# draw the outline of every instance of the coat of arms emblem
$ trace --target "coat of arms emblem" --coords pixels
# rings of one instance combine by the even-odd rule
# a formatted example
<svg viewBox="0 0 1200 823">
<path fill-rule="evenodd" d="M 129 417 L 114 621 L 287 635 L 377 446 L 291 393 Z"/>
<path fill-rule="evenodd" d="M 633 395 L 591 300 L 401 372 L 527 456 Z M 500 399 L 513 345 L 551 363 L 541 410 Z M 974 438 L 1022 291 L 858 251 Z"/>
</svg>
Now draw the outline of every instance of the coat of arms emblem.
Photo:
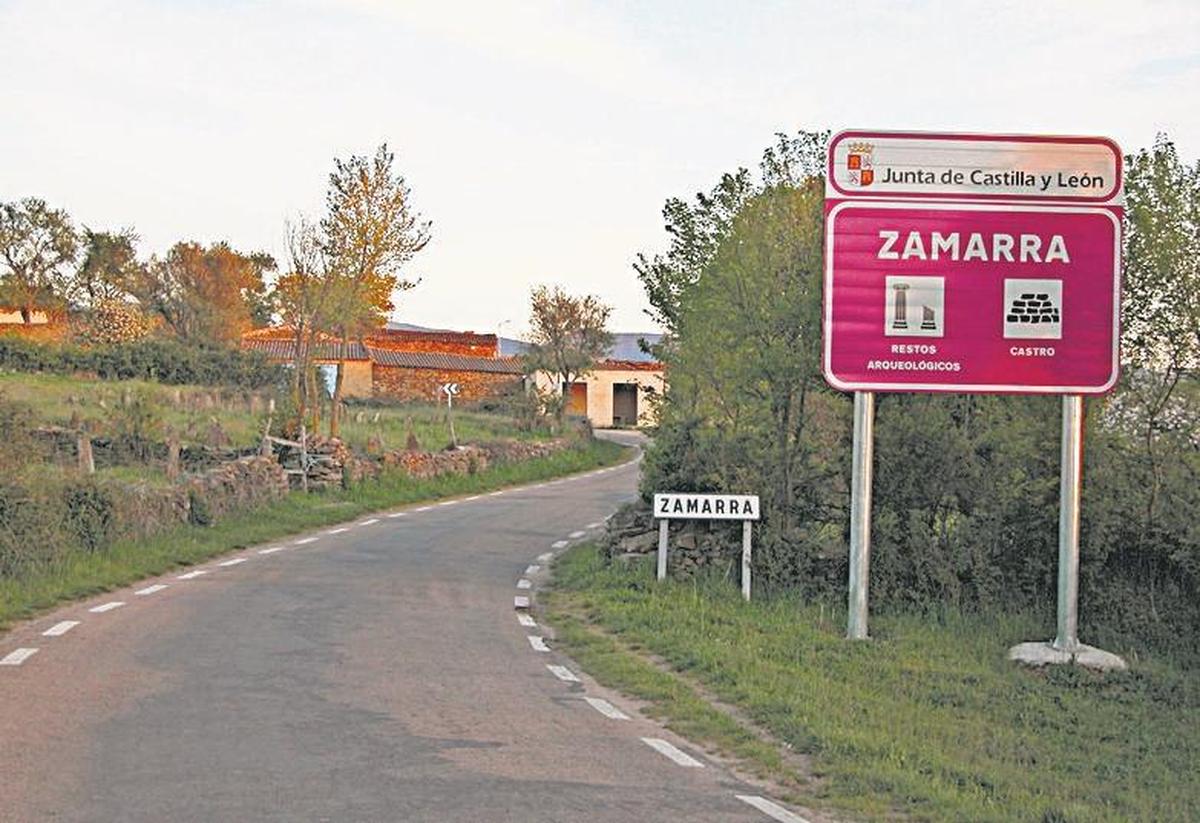
<svg viewBox="0 0 1200 823">
<path fill-rule="evenodd" d="M 864 142 L 849 143 L 846 162 L 850 181 L 852 185 L 867 186 L 874 181 L 873 158 L 874 145 Z"/>
</svg>

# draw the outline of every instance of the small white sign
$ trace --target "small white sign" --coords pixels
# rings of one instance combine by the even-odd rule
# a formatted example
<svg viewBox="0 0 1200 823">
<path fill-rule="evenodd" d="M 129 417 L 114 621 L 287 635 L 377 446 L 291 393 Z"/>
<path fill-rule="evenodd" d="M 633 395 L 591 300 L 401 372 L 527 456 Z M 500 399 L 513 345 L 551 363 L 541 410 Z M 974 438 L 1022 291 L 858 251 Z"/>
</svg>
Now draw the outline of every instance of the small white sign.
<svg viewBox="0 0 1200 823">
<path fill-rule="evenodd" d="M 760 520 L 760 503 L 758 495 L 701 494 L 683 493 L 655 493 L 654 498 L 654 517 L 660 519 Z"/>
</svg>

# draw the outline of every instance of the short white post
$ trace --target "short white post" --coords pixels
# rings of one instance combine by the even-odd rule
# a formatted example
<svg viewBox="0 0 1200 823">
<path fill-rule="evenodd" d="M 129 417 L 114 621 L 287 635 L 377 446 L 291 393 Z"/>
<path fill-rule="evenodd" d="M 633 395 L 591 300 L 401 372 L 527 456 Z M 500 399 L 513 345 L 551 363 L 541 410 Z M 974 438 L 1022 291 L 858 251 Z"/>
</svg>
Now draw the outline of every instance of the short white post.
<svg viewBox="0 0 1200 823">
<path fill-rule="evenodd" d="M 657 579 L 661 580 L 665 579 L 667 567 L 668 529 L 669 520 L 665 519 L 660 519 L 659 524 L 659 534 L 657 558 Z"/>
<path fill-rule="evenodd" d="M 741 581 L 743 598 L 748 602 L 751 598 L 751 521 L 746 519 L 743 523 L 742 548 Z"/>
</svg>

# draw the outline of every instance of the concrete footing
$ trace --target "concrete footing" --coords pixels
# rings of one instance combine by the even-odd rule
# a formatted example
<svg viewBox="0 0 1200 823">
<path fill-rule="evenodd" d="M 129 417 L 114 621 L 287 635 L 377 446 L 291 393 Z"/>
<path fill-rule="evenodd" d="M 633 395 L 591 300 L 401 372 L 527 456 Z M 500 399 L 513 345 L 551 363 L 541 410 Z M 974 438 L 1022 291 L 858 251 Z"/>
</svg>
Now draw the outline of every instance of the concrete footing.
<svg viewBox="0 0 1200 823">
<path fill-rule="evenodd" d="M 1085 644 L 1080 644 L 1070 651 L 1058 648 L 1051 642 L 1026 642 L 1011 647 L 1008 654 L 1010 660 L 1031 666 L 1074 664 L 1101 671 L 1126 670 L 1128 667 L 1124 659 L 1117 655 Z"/>
</svg>

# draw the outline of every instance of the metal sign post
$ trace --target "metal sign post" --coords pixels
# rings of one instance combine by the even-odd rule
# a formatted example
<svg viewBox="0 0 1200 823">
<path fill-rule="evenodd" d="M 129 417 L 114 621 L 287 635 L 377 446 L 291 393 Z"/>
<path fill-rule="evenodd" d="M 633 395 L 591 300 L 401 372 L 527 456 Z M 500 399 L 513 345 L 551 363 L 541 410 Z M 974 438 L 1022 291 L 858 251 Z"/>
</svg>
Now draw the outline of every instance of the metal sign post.
<svg viewBox="0 0 1200 823">
<path fill-rule="evenodd" d="M 868 636 L 868 601 L 873 457 L 874 396 L 873 392 L 855 392 L 854 406 L 849 565 L 849 592 L 847 638 L 865 640 Z"/>
<path fill-rule="evenodd" d="M 1073 652 L 1079 648 L 1077 616 L 1083 442 L 1083 398 L 1077 394 L 1063 397 L 1061 460 L 1061 489 L 1060 494 L 1057 632 L 1053 645 L 1059 651 Z"/>
<path fill-rule="evenodd" d="M 655 518 L 659 520 L 659 527 L 656 576 L 659 581 L 666 578 L 668 551 L 668 524 L 671 519 L 743 520 L 741 563 L 741 587 L 743 598 L 749 602 L 751 589 L 751 551 L 752 521 L 760 519 L 760 502 L 757 495 L 692 494 L 686 493 L 655 493 L 653 505 Z"/>
</svg>

